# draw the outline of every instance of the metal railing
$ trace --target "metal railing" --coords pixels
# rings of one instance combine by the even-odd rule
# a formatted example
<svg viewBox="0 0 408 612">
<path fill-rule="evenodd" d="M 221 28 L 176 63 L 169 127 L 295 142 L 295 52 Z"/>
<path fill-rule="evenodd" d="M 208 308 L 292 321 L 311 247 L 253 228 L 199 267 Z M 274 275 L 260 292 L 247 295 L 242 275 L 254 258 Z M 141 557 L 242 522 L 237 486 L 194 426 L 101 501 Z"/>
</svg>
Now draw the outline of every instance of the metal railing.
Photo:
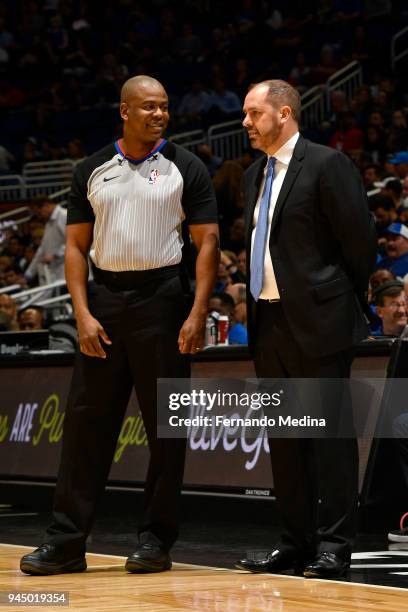
<svg viewBox="0 0 408 612">
<path fill-rule="evenodd" d="M 207 137 L 207 141 L 212 150 L 213 154 L 226 160 L 235 159 L 241 156 L 246 148 L 248 147 L 248 139 L 246 131 L 242 126 L 242 122 L 240 119 L 211 126 L 208 130 Z"/>
<path fill-rule="evenodd" d="M 60 295 L 55 296 L 54 293 L 63 287 L 66 287 L 66 280 L 58 280 L 46 285 L 42 285 L 33 288 L 20 291 L 12 295 L 13 299 L 19 304 L 19 308 L 25 308 L 32 304 L 41 305 L 46 301 L 47 302 L 52 299 L 57 298 L 59 299 L 55 301 L 59 301 L 63 297 Z M 71 298 L 69 294 L 63 294 L 65 301 Z M 6 290 L 12 288 L 10 287 L 5 287 L 3 292 L 7 292 Z"/>
<path fill-rule="evenodd" d="M 20 175 L 0 175 L 0 202 L 11 202 L 26 199 L 26 189 L 25 182 L 24 178 Z"/>
<path fill-rule="evenodd" d="M 346 99 L 351 99 L 356 89 L 363 84 L 362 67 L 358 61 L 353 61 L 331 76 L 326 83 L 327 109 L 330 110 L 332 92 L 341 91 L 345 94 Z"/>
<path fill-rule="evenodd" d="M 306 91 L 301 97 L 301 106 L 302 110 L 301 115 L 301 125 L 308 128 L 316 127 L 322 123 L 327 113 L 327 107 L 325 86 L 318 85 Z"/>
<path fill-rule="evenodd" d="M 363 83 L 361 63 L 354 61 L 344 67 L 329 78 L 326 84 L 316 86 L 305 92 L 302 96 L 302 126 L 309 128 L 319 126 L 330 111 L 331 105 L 331 96 L 333 91 L 342 91 L 349 100 L 356 90 Z M 228 122 L 211 126 L 206 134 L 201 130 L 179 134 L 171 137 L 173 141 L 194 151 L 197 144 L 205 143 L 209 144 L 214 154 L 225 159 L 234 159 L 240 156 L 248 146 L 248 142 L 246 130 L 242 126 L 241 120 Z"/>
<path fill-rule="evenodd" d="M 67 196 L 71 190 L 71 186 L 68 186 L 56 192 L 52 193 L 49 197 L 50 200 L 55 201 L 56 201 L 59 206 L 65 207 L 67 203 L 67 198 L 63 196 Z"/>
<path fill-rule="evenodd" d="M 391 41 L 391 61 L 392 71 L 395 72 L 396 70 L 397 63 L 402 59 L 408 55 L 408 25 L 394 35 Z"/>
<path fill-rule="evenodd" d="M 2 213 L 0 213 L 0 222 L 11 217 L 14 219 L 15 216 L 20 214 L 29 212 L 29 208 L 25 206 L 21 207 L 20 207 L 9 210 Z"/>
<path fill-rule="evenodd" d="M 200 129 L 173 135 L 169 139 L 169 140 L 195 153 L 199 144 L 206 144 L 206 136 L 204 131 Z"/>
<path fill-rule="evenodd" d="M 17 284 L 12 284 L 14 285 L 9 285 L 5 287 L 0 288 L 0 294 L 13 294 L 14 291 L 17 291 L 21 289 L 21 285 Z"/>
<path fill-rule="evenodd" d="M 75 162 L 69 158 L 64 160 L 32 162 L 25 164 L 23 168 L 23 177 L 25 181 L 26 193 L 26 198 L 33 198 L 38 195 L 50 195 L 60 191 L 65 187 L 69 187 L 72 180 L 73 170 L 75 166 Z"/>
<path fill-rule="evenodd" d="M 29 162 L 24 165 L 23 170 L 23 176 L 27 178 L 32 178 L 42 180 L 46 177 L 47 178 L 55 175 L 60 176 L 66 176 L 71 177 L 76 162 L 70 159 L 65 159 L 61 160 L 30 162 Z"/>
<path fill-rule="evenodd" d="M 46 285 L 44 285 L 29 289 L 23 290 L 18 293 L 13 295 L 12 297 L 18 301 L 28 296 L 29 297 L 47 290 L 54 289 L 67 285 L 65 280 L 58 280 Z"/>
<path fill-rule="evenodd" d="M 65 189 L 68 191 L 72 180 L 73 170 L 76 163 L 72 160 L 67 159 L 49 162 L 31 162 L 24 165 L 22 175 L 0 175 L 0 202 L 11 202 L 21 200 L 25 201 L 33 198 L 39 195 L 49 195 L 55 197 Z"/>
<path fill-rule="evenodd" d="M 14 175 L 0 176 L 0 201 L 12 201 L 29 199 L 41 194 L 49 195 L 54 198 L 59 197 L 68 193 L 74 167 L 77 162 L 68 159 L 48 162 L 31 162 L 25 165 L 23 171 L 23 176 Z M 343 91 L 347 99 L 353 97 L 355 90 L 363 84 L 361 63 L 354 61 L 344 67 L 329 78 L 326 84 L 313 87 L 302 95 L 302 126 L 307 127 L 313 127 L 319 125 L 331 110 L 331 94 L 336 91 Z M 241 119 L 211 126 L 207 132 L 201 129 L 172 135 L 169 140 L 178 144 L 191 151 L 196 152 L 198 145 L 207 143 L 212 149 L 214 154 L 225 159 L 237 159 L 248 146 L 248 141 L 246 131 L 242 126 Z M 408 26 L 393 37 L 393 51 L 396 62 L 408 54 L 408 48 L 396 55 L 395 51 L 397 42 L 408 33 Z"/>
</svg>

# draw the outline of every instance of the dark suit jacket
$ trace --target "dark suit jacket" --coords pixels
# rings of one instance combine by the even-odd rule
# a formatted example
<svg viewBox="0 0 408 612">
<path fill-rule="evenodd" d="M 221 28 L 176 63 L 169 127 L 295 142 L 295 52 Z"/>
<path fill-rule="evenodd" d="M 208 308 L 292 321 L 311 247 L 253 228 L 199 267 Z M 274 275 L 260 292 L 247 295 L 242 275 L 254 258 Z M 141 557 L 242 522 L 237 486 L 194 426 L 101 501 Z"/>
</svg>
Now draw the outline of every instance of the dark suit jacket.
<svg viewBox="0 0 408 612">
<path fill-rule="evenodd" d="M 309 141 L 300 136 L 295 147 L 273 214 L 269 246 L 283 309 L 292 332 L 304 353 L 314 357 L 328 355 L 347 349 L 367 336 L 368 331 L 361 305 L 366 299 L 369 277 L 375 263 L 377 242 L 374 221 L 369 211 L 367 199 L 359 173 L 351 160 L 338 151 Z M 265 155 L 249 167 L 244 176 L 245 212 L 247 255 L 248 327 L 250 348 L 253 349 L 256 311 L 255 303 L 249 291 L 250 279 L 250 249 L 254 210 L 266 161 Z"/>
</svg>

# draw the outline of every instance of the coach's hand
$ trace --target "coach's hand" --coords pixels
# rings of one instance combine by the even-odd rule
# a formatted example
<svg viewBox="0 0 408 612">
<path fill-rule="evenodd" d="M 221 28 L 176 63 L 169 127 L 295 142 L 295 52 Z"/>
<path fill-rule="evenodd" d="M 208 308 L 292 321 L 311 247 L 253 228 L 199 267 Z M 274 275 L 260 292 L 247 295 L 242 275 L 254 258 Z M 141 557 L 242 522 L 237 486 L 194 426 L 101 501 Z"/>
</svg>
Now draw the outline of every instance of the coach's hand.
<svg viewBox="0 0 408 612">
<path fill-rule="evenodd" d="M 106 353 L 102 346 L 101 340 L 108 345 L 112 344 L 101 324 L 89 313 L 78 318 L 77 319 L 77 324 L 80 349 L 83 354 L 93 357 L 106 358 Z"/>
<path fill-rule="evenodd" d="M 206 319 L 206 315 L 200 315 L 190 314 L 184 323 L 180 331 L 178 342 L 180 353 L 187 354 L 189 353 L 194 354 L 203 348 L 204 344 Z"/>
</svg>

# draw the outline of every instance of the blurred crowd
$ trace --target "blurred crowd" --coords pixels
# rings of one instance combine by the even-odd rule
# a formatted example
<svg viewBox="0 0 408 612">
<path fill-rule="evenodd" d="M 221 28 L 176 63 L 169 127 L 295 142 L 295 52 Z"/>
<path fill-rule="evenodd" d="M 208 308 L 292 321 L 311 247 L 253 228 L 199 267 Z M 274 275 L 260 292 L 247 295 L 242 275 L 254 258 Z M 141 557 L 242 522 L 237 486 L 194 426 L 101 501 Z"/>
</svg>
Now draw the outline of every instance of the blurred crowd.
<svg viewBox="0 0 408 612">
<path fill-rule="evenodd" d="M 306 3 L 301 1 L 227 0 L 216 2 L 209 0 L 152 0 L 148 3 L 131 0 L 118 0 L 114 3 L 103 0 L 0 0 L 0 174 L 20 170 L 25 162 L 66 158 L 80 159 L 117 137 L 121 127 L 117 107 L 121 85 L 131 74 L 150 74 L 164 83 L 170 95 L 171 132 L 181 132 L 241 117 L 241 103 L 250 83 L 273 77 L 287 79 L 302 92 L 315 85 L 321 84 L 349 61 L 358 60 L 362 65 L 366 82 L 373 85 L 360 91 L 350 107 L 339 93 L 332 101 L 332 112 L 312 136 L 347 151 L 364 150 L 373 163 L 382 163 L 389 151 L 406 149 L 405 97 L 399 84 L 388 78 L 390 37 L 407 24 L 408 17 L 404 1 L 374 0 L 312 0 Z"/>
<path fill-rule="evenodd" d="M 148 4 L 125 0 L 115 2 L 62 0 L 0 1 L 0 175 L 21 170 L 24 162 L 68 158 L 78 160 L 120 135 L 118 103 L 122 83 L 133 74 L 148 73 L 162 80 L 170 95 L 171 133 L 206 127 L 215 123 L 242 117 L 242 101 L 250 84 L 265 78 L 284 78 L 303 92 L 312 86 L 325 83 L 328 77 L 354 59 L 362 64 L 364 81 L 351 98 L 341 91 L 332 92 L 329 112 L 319 124 L 302 131 L 305 136 L 339 150 L 351 157 L 361 172 L 378 232 L 378 262 L 369 287 L 372 336 L 399 335 L 407 325 L 408 257 L 408 89 L 404 72 L 391 73 L 389 48 L 392 35 L 408 24 L 408 13 L 404 2 L 318 0 L 307 3 L 244 0 L 213 3 L 208 0 L 173 2 L 153 0 Z M 196 149 L 212 178 L 219 210 L 222 255 L 210 311 L 230 317 L 230 343 L 246 344 L 246 261 L 241 176 L 257 155 L 248 150 L 238 159 L 221 159 L 204 143 Z M 0 287 L 16 284 L 23 289 L 63 278 L 64 228 L 65 210 L 44 196 L 31 204 L 32 220 L 19 225 L 0 227 Z M 20 324 L 14 316 L 12 326 Z"/>
</svg>

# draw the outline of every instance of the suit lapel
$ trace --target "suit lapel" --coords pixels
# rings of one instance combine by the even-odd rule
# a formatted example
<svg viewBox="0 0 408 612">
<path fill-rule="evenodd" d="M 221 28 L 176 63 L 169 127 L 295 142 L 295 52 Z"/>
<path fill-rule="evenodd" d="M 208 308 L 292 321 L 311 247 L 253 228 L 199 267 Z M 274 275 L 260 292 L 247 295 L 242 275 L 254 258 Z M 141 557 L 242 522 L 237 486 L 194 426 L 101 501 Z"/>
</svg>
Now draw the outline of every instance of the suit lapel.
<svg viewBox="0 0 408 612">
<path fill-rule="evenodd" d="M 271 235 L 275 227 L 281 211 L 300 171 L 302 167 L 302 161 L 305 153 L 306 143 L 305 139 L 300 135 L 299 138 L 295 146 L 293 154 L 281 188 L 276 203 L 272 219 L 271 228 Z"/>
</svg>

